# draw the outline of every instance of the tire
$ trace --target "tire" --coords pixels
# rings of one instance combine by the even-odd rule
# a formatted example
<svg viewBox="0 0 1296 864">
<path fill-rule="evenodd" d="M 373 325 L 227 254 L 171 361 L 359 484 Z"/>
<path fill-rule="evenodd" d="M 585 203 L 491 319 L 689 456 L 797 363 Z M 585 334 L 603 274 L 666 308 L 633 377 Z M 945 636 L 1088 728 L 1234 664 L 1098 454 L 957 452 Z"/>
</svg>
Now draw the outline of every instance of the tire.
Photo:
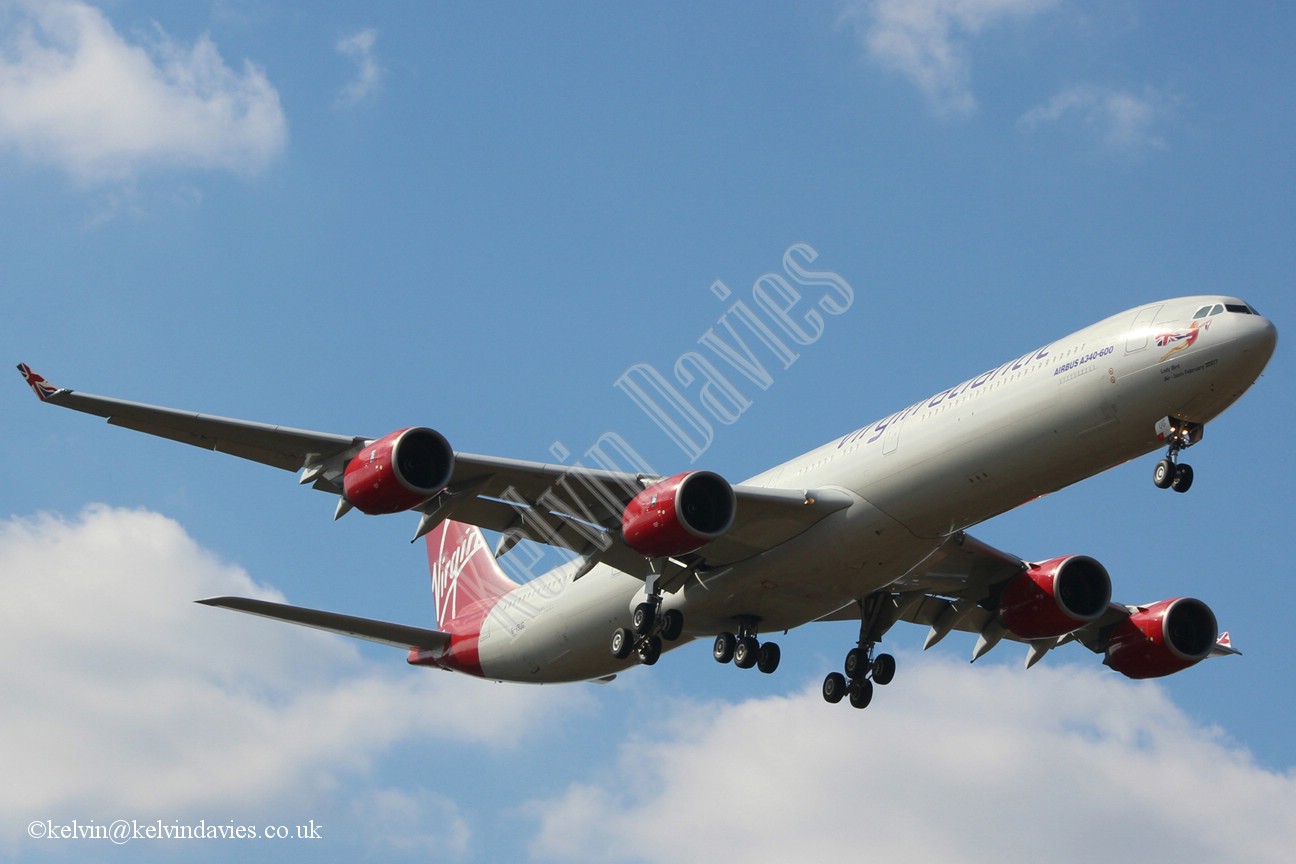
<svg viewBox="0 0 1296 864">
<path fill-rule="evenodd" d="M 761 645 L 757 662 L 757 667 L 759 671 L 765 674 L 772 674 L 778 667 L 781 657 L 781 650 L 777 644 L 772 642 L 766 642 Z"/>
<path fill-rule="evenodd" d="M 1188 491 L 1192 484 L 1194 477 L 1193 470 L 1190 465 L 1184 464 L 1180 464 L 1175 467 L 1173 478 L 1172 477 L 1171 486 L 1176 492 L 1183 493 Z"/>
<path fill-rule="evenodd" d="M 873 683 L 867 679 L 856 679 L 850 683 L 849 690 L 849 701 L 853 708 L 860 709 L 866 708 L 870 704 L 873 694 Z"/>
<path fill-rule="evenodd" d="M 843 666 L 846 677 L 851 680 L 862 677 L 867 665 L 867 653 L 864 649 L 856 647 L 850 650 L 846 656 L 845 661 Z"/>
<path fill-rule="evenodd" d="M 736 647 L 736 638 L 731 632 L 721 632 L 716 638 L 713 649 L 713 656 L 716 661 L 722 664 L 727 664 L 733 659 Z"/>
<path fill-rule="evenodd" d="M 662 642 L 660 638 L 656 636 L 651 636 L 641 641 L 636 651 L 639 662 L 643 665 L 651 666 L 656 663 L 661 654 L 662 648 Z"/>
<path fill-rule="evenodd" d="M 1155 486 L 1162 489 L 1170 488 L 1174 478 L 1176 465 L 1168 459 L 1163 459 L 1155 465 L 1153 481 Z"/>
<path fill-rule="evenodd" d="M 668 641 L 675 641 L 679 639 L 682 634 L 684 626 L 684 618 L 682 613 L 675 609 L 665 610 L 662 616 L 663 620 L 663 625 L 661 633 L 662 638 Z"/>
<path fill-rule="evenodd" d="M 740 668 L 747 669 L 754 667 L 758 661 L 760 650 L 759 642 L 753 637 L 748 636 L 738 640 L 734 654 L 734 664 Z"/>
<path fill-rule="evenodd" d="M 896 661 L 892 655 L 883 653 L 877 656 L 874 661 L 874 665 L 872 675 L 872 680 L 875 684 L 883 686 L 888 684 L 893 680 L 896 669 Z"/>
<path fill-rule="evenodd" d="M 831 704 L 835 704 L 841 701 L 847 690 L 847 683 L 843 674 L 839 672 L 834 672 L 828 674 L 824 680 L 822 687 L 822 694 L 825 701 Z"/>
<path fill-rule="evenodd" d="M 634 610 L 632 617 L 632 627 L 635 634 L 640 635 L 647 635 L 652 628 L 655 621 L 655 609 L 653 605 L 649 603 L 640 603 Z"/>
<path fill-rule="evenodd" d="M 634 638 L 630 631 L 625 628 L 617 628 L 614 632 L 612 636 L 610 647 L 612 655 L 617 659 L 624 659 L 630 655 L 634 645 Z"/>
</svg>

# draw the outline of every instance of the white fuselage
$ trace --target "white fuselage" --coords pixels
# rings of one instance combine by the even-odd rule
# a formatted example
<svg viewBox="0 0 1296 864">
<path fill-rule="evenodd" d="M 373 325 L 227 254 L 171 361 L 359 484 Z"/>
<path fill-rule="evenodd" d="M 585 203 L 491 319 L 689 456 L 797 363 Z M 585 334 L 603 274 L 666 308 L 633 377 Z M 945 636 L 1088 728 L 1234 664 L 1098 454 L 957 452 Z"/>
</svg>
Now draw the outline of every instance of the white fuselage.
<svg viewBox="0 0 1296 864">
<path fill-rule="evenodd" d="M 763 632 L 782 631 L 826 616 L 895 582 L 933 553 L 952 534 L 1019 505 L 1161 447 L 1154 425 L 1166 415 L 1201 424 L 1216 417 L 1255 381 L 1274 350 L 1274 325 L 1258 315 L 1225 312 L 1191 320 L 1202 307 L 1242 301 L 1213 296 L 1175 299 L 1128 310 L 1026 354 L 749 479 L 744 485 L 798 489 L 841 488 L 855 502 L 771 551 L 703 575 L 664 597 L 664 607 L 681 609 L 686 623 L 685 637 L 667 647 L 736 627 L 738 619 L 758 620 Z M 526 584 L 498 604 L 481 628 L 480 655 L 484 677 L 537 683 L 593 679 L 613 674 L 634 662 L 615 659 L 608 650 L 609 633 L 627 622 L 644 589 L 643 581 L 604 565 L 573 581 L 574 563 Z"/>
</svg>

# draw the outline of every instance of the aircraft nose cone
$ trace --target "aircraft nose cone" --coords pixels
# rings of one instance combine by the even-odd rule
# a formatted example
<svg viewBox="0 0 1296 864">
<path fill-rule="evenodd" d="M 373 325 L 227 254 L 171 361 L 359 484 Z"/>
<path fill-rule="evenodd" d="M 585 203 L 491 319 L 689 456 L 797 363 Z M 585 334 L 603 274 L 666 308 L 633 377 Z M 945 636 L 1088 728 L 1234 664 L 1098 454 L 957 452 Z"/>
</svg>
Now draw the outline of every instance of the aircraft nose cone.
<svg viewBox="0 0 1296 864">
<path fill-rule="evenodd" d="M 1269 361 L 1276 347 L 1277 333 L 1275 325 L 1268 319 L 1258 316 L 1246 316 L 1245 320 L 1238 322 L 1243 325 L 1238 335 L 1236 344 L 1241 348 L 1240 354 L 1247 366 L 1254 370 L 1254 377 L 1258 377 Z"/>
<path fill-rule="evenodd" d="M 1277 333 L 1275 325 L 1268 319 L 1256 317 L 1255 325 L 1246 337 L 1252 344 L 1255 350 L 1262 352 L 1266 360 L 1271 356 L 1276 347 Z"/>
</svg>

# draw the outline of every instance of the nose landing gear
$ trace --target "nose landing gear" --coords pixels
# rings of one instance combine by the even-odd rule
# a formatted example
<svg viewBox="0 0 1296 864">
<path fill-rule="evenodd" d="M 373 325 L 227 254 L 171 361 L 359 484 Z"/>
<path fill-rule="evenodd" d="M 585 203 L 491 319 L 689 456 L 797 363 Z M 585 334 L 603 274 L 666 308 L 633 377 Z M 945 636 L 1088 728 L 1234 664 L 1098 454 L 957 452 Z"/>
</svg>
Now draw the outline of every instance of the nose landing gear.
<svg viewBox="0 0 1296 864">
<path fill-rule="evenodd" d="M 1187 448 L 1203 439 L 1204 425 L 1166 416 L 1155 425 L 1157 435 L 1161 440 L 1169 442 L 1167 455 L 1155 467 L 1153 479 L 1154 485 L 1163 489 L 1170 488 L 1181 493 L 1188 491 L 1193 481 L 1193 470 L 1191 466 L 1177 461 L 1179 451 Z"/>
</svg>

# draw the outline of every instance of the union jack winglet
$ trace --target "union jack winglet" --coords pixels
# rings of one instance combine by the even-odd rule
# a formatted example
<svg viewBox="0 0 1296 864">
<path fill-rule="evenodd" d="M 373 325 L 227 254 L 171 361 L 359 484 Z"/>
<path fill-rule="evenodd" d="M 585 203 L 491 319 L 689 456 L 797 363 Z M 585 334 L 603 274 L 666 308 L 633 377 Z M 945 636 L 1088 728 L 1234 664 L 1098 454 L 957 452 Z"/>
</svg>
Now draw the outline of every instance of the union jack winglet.
<svg viewBox="0 0 1296 864">
<path fill-rule="evenodd" d="M 44 401 L 58 392 L 59 388 L 48 383 L 43 377 L 36 373 L 27 364 L 21 363 L 17 367 L 24 379 L 40 399 Z"/>
<path fill-rule="evenodd" d="M 1229 631 L 1225 631 L 1220 634 L 1212 651 L 1213 655 L 1241 655 L 1240 651 L 1233 647 Z"/>
</svg>

